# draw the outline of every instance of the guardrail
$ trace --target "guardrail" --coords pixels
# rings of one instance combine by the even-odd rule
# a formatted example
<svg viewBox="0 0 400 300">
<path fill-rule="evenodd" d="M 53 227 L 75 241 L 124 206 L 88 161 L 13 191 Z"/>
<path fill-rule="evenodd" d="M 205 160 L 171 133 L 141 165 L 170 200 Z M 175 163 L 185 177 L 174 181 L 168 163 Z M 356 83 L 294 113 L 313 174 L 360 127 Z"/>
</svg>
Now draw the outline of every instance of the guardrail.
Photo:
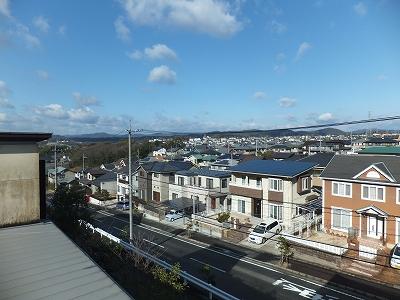
<svg viewBox="0 0 400 300">
<path fill-rule="evenodd" d="M 123 246 L 127 250 L 132 251 L 138 254 L 147 259 L 155 264 L 160 266 L 170 271 L 173 266 L 165 261 L 153 256 L 146 252 L 142 250 L 137 248 L 130 244 L 107 232 L 100 228 L 94 226 L 89 223 L 84 222 L 80 220 L 80 226 L 84 225 L 87 229 L 91 229 L 93 232 L 98 232 L 102 237 L 106 237 L 115 242 Z M 204 290 L 208 291 L 209 295 L 209 299 L 213 299 L 213 295 L 217 297 L 224 300 L 238 300 L 240 299 L 198 278 L 190 274 L 185 271 L 181 271 L 180 276 L 185 282 L 188 282 Z"/>
</svg>

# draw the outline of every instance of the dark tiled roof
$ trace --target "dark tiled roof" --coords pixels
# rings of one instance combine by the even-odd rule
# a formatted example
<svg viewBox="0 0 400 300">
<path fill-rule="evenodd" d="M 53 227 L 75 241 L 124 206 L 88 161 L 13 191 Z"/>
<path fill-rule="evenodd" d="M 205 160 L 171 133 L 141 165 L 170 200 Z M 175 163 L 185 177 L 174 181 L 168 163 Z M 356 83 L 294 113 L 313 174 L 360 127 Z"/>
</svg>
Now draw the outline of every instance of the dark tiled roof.
<svg viewBox="0 0 400 300">
<path fill-rule="evenodd" d="M 173 173 L 182 170 L 188 170 L 193 167 L 193 166 L 191 162 L 181 161 L 170 161 L 166 162 L 154 161 L 156 162 L 151 162 L 140 165 L 144 168 L 146 172 L 155 173 Z"/>
<path fill-rule="evenodd" d="M 343 179 L 351 179 L 360 172 L 373 164 L 378 165 L 376 166 L 384 172 L 388 170 L 390 173 L 397 182 L 400 182 L 400 157 L 395 156 L 371 155 L 335 155 L 331 161 L 322 173 L 320 177 Z M 386 169 L 383 169 L 382 162 Z"/>
<path fill-rule="evenodd" d="M 314 167 L 317 164 L 308 162 L 288 161 L 262 160 L 251 160 L 239 164 L 231 168 L 231 172 L 248 173 L 277 176 L 280 177 L 293 177 L 306 171 Z"/>
<path fill-rule="evenodd" d="M 319 167 L 323 168 L 327 166 L 330 161 L 331 161 L 335 154 L 333 153 L 318 153 L 311 155 L 301 159 L 298 161 L 305 162 L 310 162 L 318 164 L 317 168 L 318 167 Z"/>
<path fill-rule="evenodd" d="M 115 172 L 111 171 L 110 171 L 102 175 L 95 179 L 92 183 L 93 184 L 97 186 L 99 186 L 101 182 L 117 181 L 117 176 Z"/>
</svg>

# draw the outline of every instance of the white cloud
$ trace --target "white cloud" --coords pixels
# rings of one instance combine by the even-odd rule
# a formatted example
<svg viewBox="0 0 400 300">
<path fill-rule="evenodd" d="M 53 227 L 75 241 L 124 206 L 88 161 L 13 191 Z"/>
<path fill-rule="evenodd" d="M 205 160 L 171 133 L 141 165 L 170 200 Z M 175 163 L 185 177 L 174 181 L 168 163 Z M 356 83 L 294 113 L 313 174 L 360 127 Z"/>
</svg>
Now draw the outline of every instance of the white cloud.
<svg viewBox="0 0 400 300">
<path fill-rule="evenodd" d="M 194 0 L 190 1 L 174 0 L 122 0 L 122 5 L 131 21 L 139 25 L 153 26 L 160 27 L 169 26 L 209 34 L 213 36 L 231 36 L 242 29 L 242 24 L 237 19 L 235 15 L 238 11 L 237 7 L 232 8 L 227 1 L 221 0 Z"/>
<path fill-rule="evenodd" d="M 170 84 L 174 84 L 176 81 L 176 73 L 167 66 L 163 65 L 161 65 L 161 66 L 153 68 L 150 72 L 148 77 L 148 81 L 152 82 Z"/>
<path fill-rule="evenodd" d="M 281 98 L 280 98 L 278 102 L 281 107 L 285 107 L 286 108 L 295 106 L 295 105 L 297 101 L 295 98 L 283 97 Z"/>
<path fill-rule="evenodd" d="M 63 25 L 58 28 L 58 33 L 61 35 L 65 35 L 66 31 L 67 31 L 67 29 L 66 25 Z"/>
<path fill-rule="evenodd" d="M 0 0 L 0 14 L 5 16 L 10 18 L 11 14 L 9 7 L 9 1 L 7 0 Z"/>
<path fill-rule="evenodd" d="M 272 22 L 271 20 L 270 28 L 271 32 L 279 34 L 286 32 L 287 28 L 287 26 L 275 20 L 273 20 Z"/>
<path fill-rule="evenodd" d="M 156 44 L 151 47 L 152 48 L 147 48 L 144 50 L 144 54 L 150 59 L 177 59 L 177 56 L 175 52 L 167 46 L 163 44 Z"/>
<path fill-rule="evenodd" d="M 139 60 L 143 58 L 146 58 L 152 60 L 161 60 L 166 59 L 177 60 L 177 56 L 174 50 L 173 50 L 164 44 L 156 44 L 151 47 L 145 48 L 143 51 L 137 50 L 127 54 L 131 59 L 135 60 Z"/>
<path fill-rule="evenodd" d="M 265 99 L 266 97 L 266 93 L 261 91 L 257 91 L 253 94 L 253 98 L 260 100 Z"/>
<path fill-rule="evenodd" d="M 33 111 L 39 116 L 60 120 L 76 122 L 86 124 L 93 124 L 97 122 L 99 118 L 95 113 L 95 112 L 88 107 L 81 107 L 74 109 L 65 109 L 62 105 L 58 104 L 50 104 L 48 105 L 35 107 Z"/>
<path fill-rule="evenodd" d="M 114 24 L 115 30 L 119 39 L 125 42 L 130 41 L 130 29 L 125 25 L 124 18 L 121 16 L 120 16 L 115 20 Z"/>
<path fill-rule="evenodd" d="M 312 47 L 312 45 L 311 44 L 307 42 L 302 42 L 304 43 L 301 43 L 298 49 L 296 56 L 296 60 L 298 60 L 306 54 Z"/>
<path fill-rule="evenodd" d="M 14 108 L 14 105 L 9 101 L 8 96 L 10 95 L 10 91 L 5 82 L 0 80 L 0 108 Z"/>
<path fill-rule="evenodd" d="M 17 23 L 16 26 L 16 30 L 12 33 L 14 33 L 23 40 L 27 48 L 36 48 L 40 46 L 40 40 L 35 36 L 31 34 L 29 28 L 26 26 L 20 23 Z"/>
<path fill-rule="evenodd" d="M 377 80 L 382 81 L 384 81 L 388 79 L 388 76 L 384 74 L 381 74 L 377 76 Z"/>
<path fill-rule="evenodd" d="M 93 124 L 97 122 L 99 118 L 89 107 L 82 107 L 75 109 L 71 109 L 68 111 L 68 115 L 70 120 L 88 124 Z"/>
<path fill-rule="evenodd" d="M 329 112 L 325 112 L 327 113 L 322 113 L 322 114 L 318 116 L 318 121 L 320 121 L 325 122 L 334 120 L 333 114 Z"/>
<path fill-rule="evenodd" d="M 92 96 L 84 96 L 80 94 L 82 93 L 77 92 L 73 92 L 75 93 L 72 93 L 73 98 L 74 98 L 78 105 L 83 106 L 91 106 L 100 105 L 100 104 L 96 97 Z"/>
<path fill-rule="evenodd" d="M 43 80 L 47 80 L 49 79 L 49 75 L 47 71 L 43 70 L 37 70 L 36 73 L 39 78 Z"/>
<path fill-rule="evenodd" d="M 127 55 L 130 59 L 135 60 L 139 60 L 143 58 L 143 54 L 142 52 L 138 50 L 134 50 L 133 52 L 127 53 Z"/>
<path fill-rule="evenodd" d="M 50 104 L 48 105 L 35 107 L 34 111 L 36 114 L 52 118 L 59 119 L 66 119 L 68 118 L 68 114 L 67 112 L 62 105 L 58 104 Z"/>
<path fill-rule="evenodd" d="M 362 2 L 359 2 L 353 6 L 354 11 L 359 15 L 362 16 L 366 15 L 368 10 L 366 5 Z"/>
<path fill-rule="evenodd" d="M 36 28 L 45 33 L 47 33 L 50 27 L 49 24 L 48 20 L 42 16 L 38 16 L 33 19 L 33 24 Z"/>
</svg>

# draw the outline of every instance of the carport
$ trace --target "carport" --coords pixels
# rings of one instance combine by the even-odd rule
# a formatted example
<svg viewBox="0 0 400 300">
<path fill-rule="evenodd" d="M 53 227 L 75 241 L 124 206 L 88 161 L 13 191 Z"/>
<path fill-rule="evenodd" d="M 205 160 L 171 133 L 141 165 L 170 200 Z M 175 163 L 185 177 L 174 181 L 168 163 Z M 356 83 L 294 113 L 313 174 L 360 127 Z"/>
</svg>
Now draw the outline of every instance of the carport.
<svg viewBox="0 0 400 300">
<path fill-rule="evenodd" d="M 191 214 L 193 210 L 193 205 L 195 208 L 195 213 L 198 213 L 205 210 L 205 205 L 202 203 L 197 199 L 193 199 L 185 197 L 181 197 L 165 201 L 161 203 L 166 206 L 170 209 L 177 210 L 184 210 L 186 214 Z"/>
</svg>

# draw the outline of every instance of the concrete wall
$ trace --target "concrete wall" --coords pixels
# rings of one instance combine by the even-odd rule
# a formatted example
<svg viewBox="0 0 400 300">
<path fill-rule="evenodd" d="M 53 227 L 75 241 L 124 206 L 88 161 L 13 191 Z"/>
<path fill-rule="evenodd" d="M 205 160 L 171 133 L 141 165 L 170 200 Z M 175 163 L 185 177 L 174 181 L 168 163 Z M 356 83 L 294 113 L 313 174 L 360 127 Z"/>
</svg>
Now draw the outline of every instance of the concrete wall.
<svg viewBox="0 0 400 300">
<path fill-rule="evenodd" d="M 39 158 L 37 144 L 19 143 L 20 144 L 0 144 L 0 227 L 10 225 L 34 222 L 40 220 L 40 201 L 39 178 Z"/>
</svg>

